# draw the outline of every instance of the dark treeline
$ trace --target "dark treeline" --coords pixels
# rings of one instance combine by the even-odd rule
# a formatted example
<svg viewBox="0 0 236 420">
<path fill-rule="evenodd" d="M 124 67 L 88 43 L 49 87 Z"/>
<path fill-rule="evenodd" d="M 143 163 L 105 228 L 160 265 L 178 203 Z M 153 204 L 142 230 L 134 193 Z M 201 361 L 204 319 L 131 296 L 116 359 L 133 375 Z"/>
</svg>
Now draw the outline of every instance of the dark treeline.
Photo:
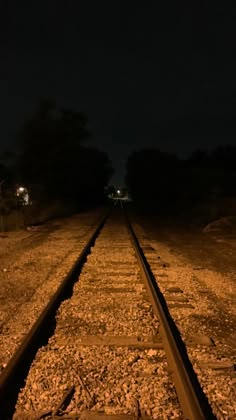
<svg viewBox="0 0 236 420">
<path fill-rule="evenodd" d="M 84 113 L 68 109 L 58 109 L 51 100 L 42 100 L 38 108 L 24 123 L 18 133 L 17 153 L 6 153 L 0 157 L 0 219 L 21 208 L 24 214 L 38 214 L 48 208 L 54 208 L 54 215 L 66 214 L 71 211 L 77 211 L 90 208 L 102 203 L 104 199 L 104 188 L 108 183 L 113 171 L 107 154 L 97 148 L 87 146 L 86 141 L 92 136 L 89 131 L 87 118 Z M 30 196 L 30 205 L 26 208 L 22 200 L 22 196 L 17 197 L 16 190 L 22 185 Z M 30 216 L 30 220 L 41 220 L 39 216 L 35 219 Z M 51 218 L 49 209 L 46 218 Z M 29 223 L 29 220 L 24 222 Z"/>
<path fill-rule="evenodd" d="M 9 214 L 12 208 L 16 207 L 17 203 L 14 187 L 14 170 L 5 163 L 3 161 L 9 161 L 7 154 L 6 154 L 0 158 L 2 161 L 0 161 L 0 231 L 2 231 L 4 222 L 3 217 Z"/>
<path fill-rule="evenodd" d="M 134 201 L 138 203 L 151 201 L 156 204 L 160 211 L 187 210 L 209 199 L 229 197 L 236 197 L 236 147 L 230 146 L 221 146 L 209 152 L 202 150 L 195 151 L 188 159 L 181 159 L 173 154 L 162 152 L 157 149 L 146 149 L 134 152 L 129 157 L 127 163 L 126 182 Z"/>
<path fill-rule="evenodd" d="M 110 162 L 106 154 L 100 150 L 86 146 L 86 141 L 90 136 L 87 126 L 87 119 L 84 113 L 71 110 L 59 110 L 49 101 L 42 101 L 37 111 L 26 121 L 19 134 L 20 148 L 23 151 L 18 160 L 17 169 L 21 182 L 29 188 L 31 193 L 32 199 L 45 201 L 50 200 L 66 200 L 72 202 L 80 207 L 89 204 L 96 204 L 102 201 L 104 193 L 104 187 L 107 183 L 112 173 Z"/>
</svg>

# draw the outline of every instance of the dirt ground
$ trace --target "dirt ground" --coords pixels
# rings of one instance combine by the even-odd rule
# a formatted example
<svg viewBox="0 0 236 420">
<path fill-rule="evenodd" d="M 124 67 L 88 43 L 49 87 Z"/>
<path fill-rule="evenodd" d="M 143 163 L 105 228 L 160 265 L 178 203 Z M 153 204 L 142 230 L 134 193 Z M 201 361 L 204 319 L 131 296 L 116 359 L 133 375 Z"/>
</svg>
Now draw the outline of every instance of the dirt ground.
<svg viewBox="0 0 236 420">
<path fill-rule="evenodd" d="M 202 267 L 211 270 L 223 273 L 234 273 L 236 278 L 236 228 L 232 226 L 232 228 L 212 228 L 212 230 L 208 232 L 204 232 L 204 226 L 199 226 L 178 224 L 174 222 L 166 222 L 153 218 L 147 221 L 147 219 L 139 217 L 137 219 L 145 229 L 150 239 L 165 243 L 169 248 L 170 251 L 185 258 L 188 262 L 197 267 Z"/>
<path fill-rule="evenodd" d="M 158 282 L 159 287 L 165 298 L 168 298 L 168 287 L 178 287 L 190 305 L 190 309 L 169 307 L 170 313 L 176 324 L 183 338 L 191 335 L 208 337 L 214 343 L 212 347 L 205 347 L 200 345 L 198 349 L 188 348 L 188 355 L 204 391 L 212 407 L 217 419 L 234 419 L 236 415 L 235 393 L 236 389 L 236 256 L 236 233 L 235 224 L 226 218 L 211 223 L 206 226 L 178 223 L 178 220 L 161 221 L 153 216 L 148 218 L 140 216 L 136 218 L 137 225 L 142 228 L 143 234 L 157 254 L 156 261 L 154 258 L 154 274 Z M 206 368 L 211 361 L 218 368 Z M 224 367 L 224 363 L 230 367 L 227 371 Z"/>
<path fill-rule="evenodd" d="M 190 289 L 194 293 L 199 293 L 194 288 L 194 283 L 198 284 L 199 292 L 204 294 L 208 302 L 208 307 L 212 312 L 213 316 L 210 322 L 207 313 L 205 323 L 209 325 L 209 330 L 215 336 L 227 343 L 231 349 L 230 353 L 236 357 L 236 229 L 234 225 L 226 226 L 219 221 L 217 228 L 212 224 L 207 225 L 207 229 L 202 226 L 179 224 L 173 221 L 163 222 L 154 217 L 148 219 L 140 216 L 135 218 L 144 230 L 145 234 L 155 246 L 159 253 L 160 257 L 164 259 L 172 272 L 178 273 L 182 282 L 187 281 L 186 276 L 195 280 L 190 283 Z M 186 271 L 182 273 L 181 267 L 185 267 Z"/>
</svg>

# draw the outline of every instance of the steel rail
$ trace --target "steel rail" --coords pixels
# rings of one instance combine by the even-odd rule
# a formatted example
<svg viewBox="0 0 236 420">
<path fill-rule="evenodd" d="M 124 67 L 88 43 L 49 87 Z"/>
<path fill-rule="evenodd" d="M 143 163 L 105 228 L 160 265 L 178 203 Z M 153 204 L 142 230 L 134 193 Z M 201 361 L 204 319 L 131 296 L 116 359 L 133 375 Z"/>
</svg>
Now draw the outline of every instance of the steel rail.
<svg viewBox="0 0 236 420">
<path fill-rule="evenodd" d="M 215 419 L 214 415 L 207 399 L 199 383 L 187 354 L 186 348 L 181 338 L 178 330 L 170 314 L 165 300 L 158 286 L 155 278 L 146 259 L 130 222 L 126 215 L 126 222 L 135 251 L 145 284 L 151 300 L 154 312 L 160 321 L 160 332 L 163 342 L 163 346 L 166 354 L 169 367 L 171 372 L 182 411 L 186 419 L 193 420 L 208 420 Z"/>
<path fill-rule="evenodd" d="M 13 355 L 0 377 L 0 420 L 11 419 L 14 412 L 15 405 L 20 387 L 22 386 L 33 359 L 39 347 L 46 343 L 45 337 L 45 330 L 48 330 L 56 311 L 67 292 L 73 285 L 77 278 L 89 252 L 110 214 L 110 210 L 102 219 L 86 244 L 75 263 L 62 282 L 57 290 L 32 327 L 23 340 L 15 354 Z M 50 335 L 47 335 L 46 339 L 48 339 Z"/>
</svg>

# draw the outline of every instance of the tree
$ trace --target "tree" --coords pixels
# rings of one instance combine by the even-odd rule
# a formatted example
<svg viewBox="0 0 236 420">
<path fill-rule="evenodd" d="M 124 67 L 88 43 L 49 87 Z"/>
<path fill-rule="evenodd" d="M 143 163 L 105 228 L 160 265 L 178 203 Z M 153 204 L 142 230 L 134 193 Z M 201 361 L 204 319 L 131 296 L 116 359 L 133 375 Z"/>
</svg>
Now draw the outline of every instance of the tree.
<svg viewBox="0 0 236 420">
<path fill-rule="evenodd" d="M 0 162 L 0 185 L 1 185 L 5 182 L 6 182 L 9 177 L 9 172 L 8 168 L 4 164 Z M 1 192 L 1 188 L 0 190 Z"/>
<path fill-rule="evenodd" d="M 75 202 L 81 202 L 85 196 L 101 196 L 103 189 L 111 174 L 111 168 L 108 157 L 104 153 L 97 150 L 88 148 L 84 146 L 85 141 L 89 138 L 90 134 L 87 128 L 87 118 L 84 113 L 71 110 L 58 110 L 51 101 L 44 101 L 40 103 L 39 109 L 25 122 L 19 136 L 23 152 L 19 161 L 19 168 L 23 182 L 29 187 L 33 198 L 44 200 L 55 199 L 64 199 Z"/>
<path fill-rule="evenodd" d="M 129 156 L 126 167 L 126 182 L 133 198 L 137 200 L 142 200 L 149 199 L 161 201 L 172 201 L 177 192 L 177 186 L 176 175 L 179 162 L 175 155 L 163 152 L 157 149 L 145 149 L 134 152 Z"/>
<path fill-rule="evenodd" d="M 0 232 L 4 232 L 6 225 L 6 220 L 12 209 L 15 208 L 16 204 L 16 198 L 11 184 L 10 183 L 10 176 L 7 167 L 2 164 L 0 164 Z"/>
</svg>

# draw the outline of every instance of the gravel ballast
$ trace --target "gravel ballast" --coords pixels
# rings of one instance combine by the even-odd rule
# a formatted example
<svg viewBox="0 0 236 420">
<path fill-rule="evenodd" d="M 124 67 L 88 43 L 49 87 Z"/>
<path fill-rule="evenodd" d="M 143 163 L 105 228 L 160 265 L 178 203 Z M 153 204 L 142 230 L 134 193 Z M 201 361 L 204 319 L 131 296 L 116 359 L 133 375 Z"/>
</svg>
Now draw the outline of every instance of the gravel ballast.
<svg viewBox="0 0 236 420">
<path fill-rule="evenodd" d="M 172 381 L 170 379 L 164 352 L 159 348 L 140 348 L 124 345 L 94 345 L 90 342 L 83 347 L 81 337 L 88 341 L 88 334 L 93 337 L 128 337 L 147 342 L 154 334 L 158 335 L 159 322 L 153 315 L 130 246 L 123 242 L 123 232 L 114 225 L 112 234 L 104 231 L 88 259 L 79 282 L 75 284 L 73 298 L 64 302 L 58 312 L 56 334 L 49 341 L 47 346 L 39 350 L 25 388 L 19 398 L 15 417 L 19 419 L 33 419 L 39 412 L 52 409 L 57 405 L 68 388 L 75 386 L 73 397 L 66 411 L 73 414 L 89 410 L 96 412 L 133 414 L 136 418 L 139 411 L 153 418 L 182 418 Z M 188 353 L 203 389 L 218 419 L 236 419 L 235 337 L 236 307 L 235 274 L 233 270 L 227 274 L 215 271 L 200 264 L 192 264 L 164 243 L 157 240 L 150 240 L 140 226 L 134 225 L 139 237 L 146 248 L 146 254 L 161 290 L 167 300 L 170 312 L 178 327 L 182 337 L 186 341 Z M 104 211 L 94 212 L 66 219 L 33 235 L 23 232 L 17 234 L 15 240 L 12 235 L 0 239 L 0 279 L 2 287 L 0 294 L 0 325 L 1 331 L 0 366 L 2 370 L 74 262 Z M 147 396 L 150 388 L 155 396 Z M 111 252 L 116 242 L 117 252 Z M 122 298 L 122 305 L 116 303 Z M 145 322 L 137 322 L 141 317 Z M 114 378 L 117 371 L 118 381 Z M 159 385 L 155 383 L 158 377 Z"/>
<path fill-rule="evenodd" d="M 62 219 L 55 220 L 42 226 L 38 232 L 33 234 L 24 231 L 16 233 L 14 237 L 12 232 L 4 234 L 0 241 L 0 332 L 1 336 L 0 355 L 0 372 L 3 370 L 16 349 L 26 334 L 32 326 L 76 260 L 99 221 L 105 213 L 104 209 L 98 210 Z"/>
<path fill-rule="evenodd" d="M 236 295 L 235 276 L 218 273 L 200 266 L 192 265 L 183 257 L 179 255 L 162 242 L 150 240 L 141 226 L 136 224 L 136 230 L 143 246 L 153 247 L 153 252 L 148 251 L 146 255 L 162 293 L 167 301 L 170 313 L 176 324 L 184 341 L 189 344 L 191 337 L 196 344 L 187 345 L 187 351 L 201 385 L 210 403 L 214 413 L 218 419 L 236 419 L 236 377 L 235 373 L 236 359 L 236 327 L 236 310 L 235 299 Z"/>
<path fill-rule="evenodd" d="M 28 412 L 35 413 L 56 408 L 65 391 L 74 386 L 75 392 L 64 414 L 75 415 L 86 410 L 103 413 L 107 415 L 120 414 L 137 416 L 139 412 L 154 419 L 183 419 L 173 383 L 169 374 L 164 351 L 160 348 L 144 347 L 153 336 L 158 336 L 159 321 L 154 315 L 141 280 L 140 274 L 126 228 L 119 224 L 115 224 L 110 220 L 97 240 L 77 282 L 75 284 L 72 297 L 62 303 L 57 313 L 55 334 L 50 339 L 48 345 L 39 350 L 26 381 L 26 385 L 19 395 L 15 417 Z M 136 341 L 135 345 L 125 344 L 128 340 Z M 111 340 L 115 341 L 115 345 L 105 345 Z M 89 339 L 91 344 L 84 346 L 84 344 Z M 103 339 L 103 344 L 96 344 Z"/>
</svg>

